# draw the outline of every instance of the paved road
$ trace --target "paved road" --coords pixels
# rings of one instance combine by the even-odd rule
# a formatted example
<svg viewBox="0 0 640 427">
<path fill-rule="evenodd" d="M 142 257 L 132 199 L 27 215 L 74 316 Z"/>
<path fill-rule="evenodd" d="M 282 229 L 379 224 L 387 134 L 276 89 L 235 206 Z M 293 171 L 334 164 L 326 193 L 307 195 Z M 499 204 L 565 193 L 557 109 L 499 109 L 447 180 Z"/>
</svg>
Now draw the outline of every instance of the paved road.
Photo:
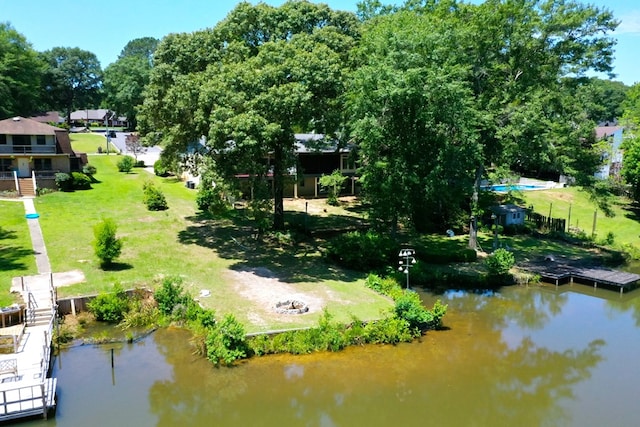
<svg viewBox="0 0 640 427">
<path fill-rule="evenodd" d="M 160 146 L 148 147 L 145 153 L 137 155 L 138 159 L 144 160 L 146 165 L 152 166 L 159 157 L 162 150 Z M 114 145 L 120 152 L 124 154 L 128 154 L 125 141 L 126 140 L 126 136 L 130 134 L 130 132 L 115 132 L 116 137 L 114 139 L 113 137 L 109 138 L 109 143 Z"/>
</svg>

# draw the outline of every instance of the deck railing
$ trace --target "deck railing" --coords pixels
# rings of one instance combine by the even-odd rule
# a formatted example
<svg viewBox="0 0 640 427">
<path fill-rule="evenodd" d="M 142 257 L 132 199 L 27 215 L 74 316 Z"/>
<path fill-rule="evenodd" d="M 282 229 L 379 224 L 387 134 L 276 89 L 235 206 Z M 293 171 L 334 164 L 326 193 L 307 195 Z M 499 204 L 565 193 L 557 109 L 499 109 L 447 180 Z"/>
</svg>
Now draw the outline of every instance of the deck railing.
<svg viewBox="0 0 640 427">
<path fill-rule="evenodd" d="M 8 145 L 0 146 L 0 153 L 5 154 L 56 154 L 56 146 L 46 145 L 14 145 L 12 146 Z"/>
</svg>

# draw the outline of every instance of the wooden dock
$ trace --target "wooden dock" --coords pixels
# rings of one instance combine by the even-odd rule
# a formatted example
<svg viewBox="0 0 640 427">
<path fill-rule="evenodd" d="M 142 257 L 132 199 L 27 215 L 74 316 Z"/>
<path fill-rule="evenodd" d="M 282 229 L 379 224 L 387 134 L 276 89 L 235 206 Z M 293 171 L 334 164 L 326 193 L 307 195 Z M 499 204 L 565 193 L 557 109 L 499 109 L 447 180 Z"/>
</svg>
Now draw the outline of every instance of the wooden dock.
<svg viewBox="0 0 640 427">
<path fill-rule="evenodd" d="M 590 285 L 597 288 L 598 286 L 617 290 L 621 293 L 637 288 L 640 279 L 640 275 L 601 267 L 588 267 L 552 261 L 547 261 L 539 263 L 531 264 L 521 267 L 525 270 L 539 275 L 543 281 L 553 283 L 557 286 L 562 284 L 575 282 Z"/>
<path fill-rule="evenodd" d="M 0 328 L 0 336 L 13 339 L 11 344 L 0 357 L 0 423 L 13 420 L 38 416 L 46 419 L 55 409 L 57 380 L 48 376 L 50 368 L 52 336 L 56 310 L 56 301 L 52 275 L 48 274 L 15 279 L 11 290 L 22 293 L 26 305 L 25 312 L 21 319 L 24 323 L 3 328 Z"/>
</svg>

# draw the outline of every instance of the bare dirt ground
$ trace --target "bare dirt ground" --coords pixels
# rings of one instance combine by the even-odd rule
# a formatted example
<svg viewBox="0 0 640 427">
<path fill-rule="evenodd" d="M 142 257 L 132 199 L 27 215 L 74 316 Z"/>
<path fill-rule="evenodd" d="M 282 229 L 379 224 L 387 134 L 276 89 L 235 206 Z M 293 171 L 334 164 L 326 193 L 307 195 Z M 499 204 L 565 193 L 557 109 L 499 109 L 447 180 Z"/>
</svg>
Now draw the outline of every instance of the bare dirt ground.
<svg viewBox="0 0 640 427">
<path fill-rule="evenodd" d="M 299 320 L 299 316 L 305 316 L 322 311 L 331 296 L 326 289 L 320 289 L 309 292 L 302 292 L 291 285 L 282 281 L 272 272 L 266 268 L 248 268 L 240 270 L 230 270 L 224 273 L 233 285 L 234 291 L 252 303 L 251 312 L 247 313 L 248 319 L 257 326 L 264 326 L 275 321 L 292 323 Z M 275 304 L 289 300 L 295 300 L 303 302 L 309 307 L 309 312 L 302 314 L 282 314 L 275 311 Z"/>
</svg>

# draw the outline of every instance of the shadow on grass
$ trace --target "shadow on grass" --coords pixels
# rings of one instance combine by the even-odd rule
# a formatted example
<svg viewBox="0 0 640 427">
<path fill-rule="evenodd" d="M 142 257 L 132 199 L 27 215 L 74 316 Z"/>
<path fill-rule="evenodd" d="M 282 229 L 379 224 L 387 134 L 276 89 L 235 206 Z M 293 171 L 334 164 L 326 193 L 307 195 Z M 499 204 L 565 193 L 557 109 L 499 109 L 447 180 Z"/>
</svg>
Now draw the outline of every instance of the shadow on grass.
<svg viewBox="0 0 640 427">
<path fill-rule="evenodd" d="M 101 269 L 105 271 L 123 271 L 128 270 L 133 268 L 132 264 L 117 262 L 113 262 L 107 265 L 101 265 Z"/>
<path fill-rule="evenodd" d="M 327 280 L 333 280 L 349 282 L 359 279 L 362 275 L 358 273 L 338 268 L 324 260 L 317 247 L 314 239 L 302 233 L 281 234 L 275 233 L 260 237 L 256 236 L 251 222 L 243 216 L 242 211 L 237 211 L 229 218 L 215 220 L 203 214 L 185 218 L 191 224 L 178 233 L 178 240 L 183 244 L 200 246 L 214 250 L 222 259 L 237 260 L 230 268 L 236 271 L 250 269 L 259 276 L 268 277 L 276 276 L 284 282 L 319 282 Z M 323 219 L 314 218 L 321 226 L 328 226 L 335 223 L 335 219 Z"/>
<path fill-rule="evenodd" d="M 15 246 L 0 246 L 0 271 L 5 271 L 26 269 L 27 265 L 23 261 L 24 258 L 34 255 L 34 250 Z"/>
<path fill-rule="evenodd" d="M 4 230 L 1 226 L 0 229 L 0 240 L 16 239 L 17 237 L 17 235 L 15 231 L 11 230 Z"/>
</svg>

